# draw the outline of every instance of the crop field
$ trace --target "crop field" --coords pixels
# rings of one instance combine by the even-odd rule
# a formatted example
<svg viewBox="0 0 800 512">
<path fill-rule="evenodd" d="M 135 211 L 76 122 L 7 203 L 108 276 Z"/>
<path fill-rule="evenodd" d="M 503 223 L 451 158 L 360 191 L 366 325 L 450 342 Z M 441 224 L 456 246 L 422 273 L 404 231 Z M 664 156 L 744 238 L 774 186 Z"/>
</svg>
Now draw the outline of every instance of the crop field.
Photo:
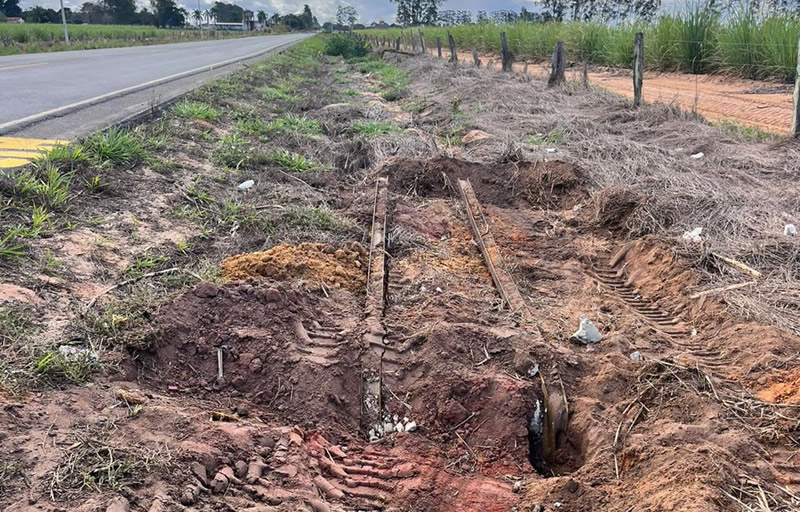
<svg viewBox="0 0 800 512">
<path fill-rule="evenodd" d="M 428 47 L 434 47 L 439 37 L 446 47 L 448 33 L 452 34 L 458 46 L 468 50 L 474 45 L 478 51 L 500 52 L 500 32 L 506 31 L 511 50 L 518 59 L 541 60 L 549 59 L 558 40 L 565 41 L 568 58 L 578 62 L 585 60 L 590 64 L 630 68 L 635 33 L 644 32 L 647 69 L 699 73 L 726 73 L 749 78 L 766 78 L 793 82 L 796 73 L 798 37 L 800 33 L 800 18 L 790 15 L 757 16 L 748 11 L 739 11 L 724 19 L 706 10 L 698 8 L 685 14 L 664 15 L 647 24 L 624 23 L 612 26 L 595 22 L 537 23 L 522 23 L 509 25 L 479 24 L 448 27 L 426 27 L 423 31 Z M 392 38 L 416 36 L 416 30 L 385 29 L 366 31 L 371 35 Z"/>
<path fill-rule="evenodd" d="M 800 509 L 800 238 L 789 228 L 800 223 L 798 142 L 714 124 L 669 105 L 646 103 L 635 109 L 624 98 L 569 82 L 550 87 L 539 78 L 451 64 L 433 57 L 379 50 L 350 35 L 319 35 L 205 85 L 132 126 L 110 128 L 53 149 L 26 167 L 0 171 L 0 509 L 12 512 L 56 511 L 439 512 L 793 512 Z"/>
<path fill-rule="evenodd" d="M 11 55 L 15 54 L 117 47 L 200 40 L 209 38 L 242 37 L 241 33 L 215 31 L 211 34 L 207 32 L 202 33 L 198 30 L 156 28 L 149 26 L 103 25 L 68 25 L 71 45 L 66 45 L 63 40 L 63 30 L 61 24 L 16 24 L 0 23 L 0 55 Z"/>
</svg>

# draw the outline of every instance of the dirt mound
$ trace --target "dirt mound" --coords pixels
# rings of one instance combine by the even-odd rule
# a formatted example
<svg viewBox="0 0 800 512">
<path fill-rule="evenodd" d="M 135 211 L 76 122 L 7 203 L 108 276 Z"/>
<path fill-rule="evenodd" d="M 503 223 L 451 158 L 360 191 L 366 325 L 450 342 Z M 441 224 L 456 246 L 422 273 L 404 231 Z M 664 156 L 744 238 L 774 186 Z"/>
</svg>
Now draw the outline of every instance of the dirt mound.
<svg viewBox="0 0 800 512">
<path fill-rule="evenodd" d="M 503 207 L 559 207 L 570 208 L 587 194 L 582 185 L 586 182 L 583 172 L 572 164 L 559 161 L 537 162 L 513 162 L 488 164 L 464 161 L 447 157 L 440 157 L 431 159 L 396 159 L 385 168 L 391 187 L 395 192 L 430 197 L 445 197 L 459 194 L 457 180 L 469 178 L 480 201 Z"/>
<path fill-rule="evenodd" d="M 765 388 L 761 389 L 758 393 L 759 398 L 767 402 L 775 403 L 800 404 L 800 367 L 768 378 L 763 378 L 762 382 L 766 384 Z"/>
<path fill-rule="evenodd" d="M 234 256 L 223 261 L 221 266 L 223 277 L 229 280 L 237 280 L 271 278 L 277 280 L 287 280 L 298 279 L 346 289 L 355 292 L 361 292 L 366 285 L 366 272 L 368 253 L 360 244 L 354 243 L 346 244 L 338 249 L 330 245 L 315 243 L 304 243 L 296 246 L 280 245 L 263 252 L 251 253 Z"/>
<path fill-rule="evenodd" d="M 639 205 L 642 204 L 644 198 L 639 194 L 626 187 L 610 187 L 601 191 L 594 197 L 592 201 L 594 209 L 595 219 L 598 225 L 616 232 L 624 230 L 627 226 L 627 222 L 630 216 Z"/>
</svg>

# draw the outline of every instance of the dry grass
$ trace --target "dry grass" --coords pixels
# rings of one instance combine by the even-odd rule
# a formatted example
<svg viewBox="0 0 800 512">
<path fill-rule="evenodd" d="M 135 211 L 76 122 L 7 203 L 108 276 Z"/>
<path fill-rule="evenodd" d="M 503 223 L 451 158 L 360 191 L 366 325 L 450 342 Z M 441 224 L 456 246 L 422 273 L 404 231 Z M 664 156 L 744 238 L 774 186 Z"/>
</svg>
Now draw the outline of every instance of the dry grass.
<svg viewBox="0 0 800 512">
<path fill-rule="evenodd" d="M 709 286 L 730 284 L 744 280 L 746 276 L 709 264 L 704 255 L 709 249 L 744 262 L 763 273 L 758 285 L 727 293 L 730 304 L 743 315 L 800 334 L 800 244 L 800 239 L 783 236 L 783 225 L 800 221 L 800 188 L 796 179 L 800 166 L 800 145 L 792 141 L 766 142 L 748 140 L 682 112 L 673 105 L 653 104 L 634 111 L 624 99 L 598 89 L 584 90 L 576 83 L 557 89 L 546 89 L 544 82 L 518 75 L 507 76 L 481 69 L 462 69 L 454 73 L 451 67 L 435 59 L 412 59 L 405 61 L 415 79 L 411 92 L 439 106 L 434 113 L 418 121 L 441 129 L 469 118 L 469 127 L 492 133 L 493 138 L 474 147 L 458 148 L 467 159 L 490 162 L 500 159 L 560 159 L 575 162 L 586 172 L 595 212 L 611 187 L 633 203 L 603 221 L 621 235 L 631 238 L 653 233 L 672 241 L 681 255 L 694 262 Z M 683 245 L 680 235 L 699 226 L 704 228 L 705 247 Z M 531 144 L 526 142 L 554 132 L 561 134 L 556 144 Z M 463 118 L 444 114 L 456 103 Z M 689 158 L 700 151 L 706 155 L 700 159 Z M 557 150 L 548 154 L 546 146 Z"/>
</svg>

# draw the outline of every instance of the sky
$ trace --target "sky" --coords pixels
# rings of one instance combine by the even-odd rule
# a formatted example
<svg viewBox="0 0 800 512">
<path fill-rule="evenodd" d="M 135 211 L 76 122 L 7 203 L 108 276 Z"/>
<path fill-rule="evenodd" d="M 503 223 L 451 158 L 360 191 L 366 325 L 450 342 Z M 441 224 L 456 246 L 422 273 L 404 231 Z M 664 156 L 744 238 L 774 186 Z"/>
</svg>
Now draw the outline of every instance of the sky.
<svg viewBox="0 0 800 512">
<path fill-rule="evenodd" d="M 339 3 L 345 3 L 354 6 L 361 15 L 361 21 L 367 23 L 382 19 L 389 23 L 394 21 L 395 5 L 386 0 L 353 0 L 341 2 L 337 0 L 307 0 L 303 1 L 275 0 L 221 0 L 239 5 L 252 11 L 264 10 L 270 15 L 276 12 L 281 14 L 298 13 L 302 11 L 304 4 L 308 4 L 321 23 L 333 20 Z M 533 8 L 534 0 L 448 0 L 441 9 L 468 10 L 475 12 L 482 9 L 489 11 L 501 10 L 505 9 L 519 11 L 522 6 Z M 55 9 L 59 9 L 59 0 L 23 0 L 19 3 L 23 9 L 38 5 Z M 178 0 L 179 3 L 191 11 L 198 8 L 198 1 L 201 11 L 209 8 L 216 0 Z M 65 6 L 77 9 L 85 0 L 64 0 Z M 149 7 L 149 0 L 137 0 L 138 5 Z"/>
</svg>

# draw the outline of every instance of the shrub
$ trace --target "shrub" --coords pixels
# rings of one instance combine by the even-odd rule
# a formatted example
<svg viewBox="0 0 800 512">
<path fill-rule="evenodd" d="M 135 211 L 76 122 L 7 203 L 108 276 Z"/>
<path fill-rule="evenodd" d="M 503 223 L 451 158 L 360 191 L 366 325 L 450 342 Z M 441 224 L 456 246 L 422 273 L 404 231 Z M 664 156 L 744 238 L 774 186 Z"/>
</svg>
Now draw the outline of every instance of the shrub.
<svg viewBox="0 0 800 512">
<path fill-rule="evenodd" d="M 370 44 L 357 38 L 356 36 L 349 34 L 336 34 L 329 38 L 326 44 L 325 53 L 330 56 L 340 56 L 348 59 L 358 57 L 363 57 L 367 55 L 371 49 Z"/>
</svg>

